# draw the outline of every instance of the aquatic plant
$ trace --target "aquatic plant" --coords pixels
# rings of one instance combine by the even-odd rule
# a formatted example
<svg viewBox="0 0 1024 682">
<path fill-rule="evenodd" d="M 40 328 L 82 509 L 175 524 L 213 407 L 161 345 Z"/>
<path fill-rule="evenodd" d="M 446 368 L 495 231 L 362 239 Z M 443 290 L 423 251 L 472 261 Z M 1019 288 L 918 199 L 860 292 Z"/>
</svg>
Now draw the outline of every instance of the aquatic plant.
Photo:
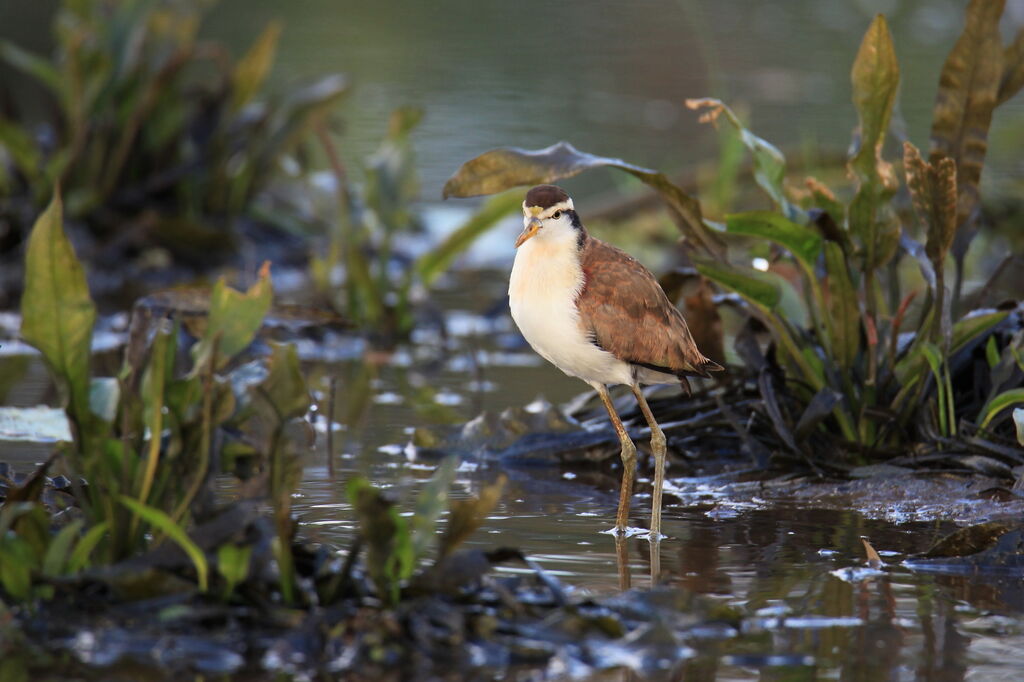
<svg viewBox="0 0 1024 682">
<path fill-rule="evenodd" d="M 446 183 L 445 196 L 469 196 L 566 178 L 592 168 L 609 167 L 625 171 L 658 192 L 682 235 L 685 254 L 699 277 L 739 296 L 748 321 L 736 338 L 737 352 L 756 380 L 764 403 L 760 412 L 790 452 L 813 457 L 823 449 L 811 447 L 811 439 L 826 440 L 854 457 L 893 455 L 922 440 L 944 449 L 954 436 L 985 452 L 1005 454 L 1003 442 L 1014 442 L 1010 407 L 1023 400 L 1019 308 L 965 310 L 964 281 L 965 254 L 978 229 L 979 182 L 992 112 L 1024 86 L 1024 32 L 1005 49 L 997 29 L 1004 3 L 973 0 L 966 10 L 965 29 L 942 69 L 927 162 L 909 141 L 904 146 L 902 175 L 882 156 L 899 82 L 899 69 L 887 23 L 881 14 L 869 26 L 851 70 L 853 100 L 860 121 L 847 167 L 853 184 L 839 192 L 810 177 L 801 191 L 786 183 L 786 159 L 776 147 L 752 133 L 726 104 L 712 98 L 687 101 L 707 122 L 722 122 L 735 133 L 752 158 L 754 181 L 769 197 L 773 209 L 728 215 L 721 223 L 704 217 L 700 204 L 660 172 L 578 151 L 564 142 L 542 150 L 496 149 L 466 162 Z M 742 264 L 749 241 L 769 241 L 776 249 L 767 272 Z M 769 330 L 772 342 L 766 350 L 756 341 L 758 328 Z M 949 256 L 956 264 L 952 287 L 944 267 Z M 900 264 L 915 261 L 919 276 Z M 924 301 L 913 303 L 923 282 Z M 784 371 L 784 381 L 776 381 L 776 368 Z"/>
<path fill-rule="evenodd" d="M 45 95 L 48 118 L 17 108 L 21 98 L 12 93 L 3 100 L 12 104 L 0 113 L 0 210 L 14 229 L 4 248 L 16 253 L 38 211 L 60 185 L 69 218 L 80 220 L 91 233 L 96 251 L 113 250 L 112 259 L 131 246 L 159 244 L 185 262 L 204 263 L 231 255 L 240 219 L 265 220 L 254 209 L 254 202 L 280 174 L 282 162 L 309 139 L 315 125 L 348 89 L 344 78 L 335 74 L 276 96 L 267 93 L 264 86 L 274 60 L 281 25 L 270 23 L 243 56 L 234 60 L 222 44 L 199 40 L 199 28 L 211 3 L 197 0 L 169 3 L 111 0 L 62 0 L 52 24 L 56 49 L 50 58 L 32 54 L 7 41 L 0 42 L 0 59 L 28 75 Z"/>
<path fill-rule="evenodd" d="M 415 206 L 419 186 L 410 136 L 424 114 L 419 109 L 401 108 L 392 113 L 387 132 L 379 148 L 360 165 L 365 181 L 361 187 L 352 181 L 339 153 L 326 130 L 320 129 L 320 139 L 332 167 L 336 189 L 335 223 L 330 227 L 328 244 L 323 256 L 311 255 L 311 272 L 318 291 L 338 312 L 368 331 L 384 346 L 408 336 L 415 324 L 415 301 L 476 239 L 518 208 L 521 199 L 511 193 L 494 197 L 442 240 L 414 259 L 395 251 L 395 239 L 422 231 L 422 221 Z"/>
</svg>

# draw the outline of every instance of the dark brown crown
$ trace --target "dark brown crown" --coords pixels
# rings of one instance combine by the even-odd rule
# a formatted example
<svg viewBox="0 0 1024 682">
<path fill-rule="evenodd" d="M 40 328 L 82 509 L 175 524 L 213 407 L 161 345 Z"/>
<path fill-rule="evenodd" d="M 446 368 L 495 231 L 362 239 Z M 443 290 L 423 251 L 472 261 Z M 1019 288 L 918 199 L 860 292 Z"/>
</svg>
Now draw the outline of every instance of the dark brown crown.
<svg viewBox="0 0 1024 682">
<path fill-rule="evenodd" d="M 570 196 L 561 188 L 554 185 L 545 184 L 536 186 L 529 190 L 525 199 L 525 205 L 528 207 L 540 207 L 545 209 L 568 200 Z"/>
</svg>

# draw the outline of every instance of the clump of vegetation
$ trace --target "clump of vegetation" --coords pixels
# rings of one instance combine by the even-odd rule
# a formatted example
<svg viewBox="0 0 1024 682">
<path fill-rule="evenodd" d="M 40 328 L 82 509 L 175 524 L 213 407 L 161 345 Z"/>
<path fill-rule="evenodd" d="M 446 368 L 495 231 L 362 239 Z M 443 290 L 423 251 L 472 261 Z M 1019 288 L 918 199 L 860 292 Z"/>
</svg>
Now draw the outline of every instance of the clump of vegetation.
<svg viewBox="0 0 1024 682">
<path fill-rule="evenodd" d="M 234 60 L 220 44 L 200 41 L 197 34 L 210 3 L 197 0 L 169 3 L 64 0 L 54 19 L 55 52 L 49 59 L 32 54 L 7 41 L 0 44 L 0 58 L 30 76 L 45 94 L 50 118 L 41 121 L 30 111 L 19 111 L 14 93 L 0 99 L 11 104 L 0 112 L 0 220 L 8 225 L 0 253 L 18 254 L 38 211 L 60 185 L 69 217 L 89 230 L 93 261 L 104 258 L 121 266 L 140 250 L 153 244 L 169 250 L 179 261 L 208 266 L 231 257 L 242 221 L 266 223 L 255 202 L 281 173 L 282 161 L 296 153 L 347 89 L 345 78 L 335 74 L 277 96 L 264 90 L 282 27 L 270 23 L 244 56 Z"/>
<path fill-rule="evenodd" d="M 441 242 L 417 257 L 411 258 L 396 250 L 395 241 L 422 230 L 422 221 L 415 206 L 419 186 L 410 135 L 423 116 L 421 110 L 404 108 L 395 111 L 390 119 L 387 133 L 379 148 L 360 166 L 366 182 L 361 187 L 350 181 L 345 165 L 326 131 L 321 130 L 320 138 L 334 174 L 337 197 L 334 223 L 329 230 L 328 246 L 323 256 L 313 255 L 310 268 L 318 291 L 337 311 L 363 328 L 371 330 L 378 341 L 386 346 L 407 338 L 415 323 L 415 301 L 477 238 L 519 207 L 521 199 L 513 193 L 500 195 L 490 200 Z"/>
<path fill-rule="evenodd" d="M 851 71 L 853 99 L 860 121 L 847 167 L 853 185 L 835 191 L 812 177 L 800 191 L 786 183 L 786 160 L 777 148 L 750 132 L 723 102 L 707 99 L 687 102 L 708 121 L 726 121 L 752 156 L 755 181 L 771 200 L 772 209 L 728 215 L 722 223 L 705 218 L 699 204 L 662 173 L 578 151 L 564 143 L 538 151 L 499 148 L 467 162 L 446 184 L 445 196 L 468 196 L 565 178 L 595 167 L 619 168 L 642 181 L 659 193 L 683 236 L 684 252 L 701 278 L 740 296 L 748 321 L 736 338 L 736 351 L 756 379 L 763 403 L 760 414 L 786 449 L 842 468 L 842 458 L 820 456 L 821 451 L 846 453 L 846 462 L 904 454 L 919 443 L 940 451 L 972 449 L 1017 463 L 1012 406 L 1024 400 L 1024 328 L 1020 301 L 992 308 L 969 309 L 963 290 L 965 254 L 978 229 L 979 183 L 993 110 L 1024 87 L 1024 32 L 1005 49 L 997 29 L 1004 3 L 973 0 L 967 10 L 965 29 L 942 70 L 927 162 L 912 144 L 905 142 L 902 173 L 883 157 L 900 71 L 886 21 L 880 14 L 868 29 Z M 743 264 L 750 239 L 774 244 L 772 265 L 766 273 Z M 770 331 L 771 345 L 765 350 L 755 339 L 762 328 Z M 945 267 L 950 258 L 955 266 L 952 282 Z"/>
</svg>

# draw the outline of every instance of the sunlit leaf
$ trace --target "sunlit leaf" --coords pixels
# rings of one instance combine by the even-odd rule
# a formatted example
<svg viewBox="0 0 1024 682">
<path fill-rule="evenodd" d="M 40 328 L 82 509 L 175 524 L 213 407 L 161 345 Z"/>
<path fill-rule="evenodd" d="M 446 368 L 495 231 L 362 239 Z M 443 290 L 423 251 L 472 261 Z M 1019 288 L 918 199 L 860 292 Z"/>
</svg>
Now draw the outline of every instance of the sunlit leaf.
<svg viewBox="0 0 1024 682">
<path fill-rule="evenodd" d="M 749 302 L 766 312 L 773 311 L 781 299 L 781 292 L 775 281 L 765 273 L 755 269 L 731 264 L 718 263 L 710 261 L 696 261 L 695 266 L 701 274 L 717 284 L 737 293 Z"/>
<path fill-rule="evenodd" d="M 62 392 L 69 415 L 77 427 L 76 438 L 80 439 L 89 431 L 92 421 L 89 399 L 89 368 L 92 332 L 97 311 L 90 297 L 83 268 L 63 230 L 62 206 L 59 194 L 55 194 L 51 203 L 37 221 L 30 236 L 27 250 L 25 287 L 21 303 L 22 319 L 21 334 L 26 341 L 40 350 Z"/>
<path fill-rule="evenodd" d="M 531 151 L 514 148 L 500 148 L 485 153 L 463 164 L 446 183 L 443 192 L 444 197 L 464 197 L 497 193 L 519 186 L 528 186 L 547 183 L 574 176 L 586 170 L 604 167 L 616 168 L 636 177 L 657 191 L 667 205 L 674 220 L 684 235 L 713 256 L 720 257 L 724 254 L 724 245 L 720 237 L 709 230 L 704 224 L 699 202 L 685 193 L 662 173 L 628 163 L 619 159 L 606 158 L 579 151 L 565 141 L 546 148 Z"/>
<path fill-rule="evenodd" d="M 121 495 L 118 499 L 120 503 L 127 507 L 135 514 L 151 525 L 156 530 L 173 540 L 191 560 L 196 570 L 200 590 L 205 592 L 208 585 L 208 562 L 203 552 L 187 534 L 171 517 L 161 510 L 149 506 L 129 497 Z"/>
<path fill-rule="evenodd" d="M 728 233 L 757 237 L 774 242 L 791 252 L 810 278 L 816 277 L 815 269 L 821 252 L 823 240 L 819 233 L 811 228 L 794 223 L 778 213 L 767 211 L 751 211 L 746 213 L 734 214 L 727 217 L 727 229 Z"/>
<path fill-rule="evenodd" d="M 1005 410 L 1013 406 L 1024 404 L 1024 388 L 1018 388 L 1005 391 L 997 395 L 987 402 L 980 411 L 977 419 L 980 427 L 985 428 L 998 416 Z"/>
<path fill-rule="evenodd" d="M 245 106 L 262 88 L 273 63 L 282 27 L 281 21 L 272 21 L 266 27 L 247 52 L 235 66 L 231 79 L 232 91 L 232 108 L 238 110 Z"/>
<path fill-rule="evenodd" d="M 210 354 L 216 346 L 217 357 L 216 368 L 222 367 L 235 355 L 247 347 L 252 341 L 272 303 L 272 286 L 269 263 L 265 263 L 261 269 L 258 281 L 244 293 L 229 288 L 224 278 L 219 279 L 211 293 L 207 323 L 203 338 L 194 346 L 195 372 L 206 366 Z"/>
<path fill-rule="evenodd" d="M 491 229 L 509 214 L 519 210 L 523 198 L 517 193 L 502 193 L 489 200 L 465 223 L 450 234 L 439 244 L 427 252 L 416 261 L 415 268 L 422 282 L 427 285 L 431 284 L 438 276 L 448 269 L 456 258 L 472 245 L 477 238 Z"/>
</svg>

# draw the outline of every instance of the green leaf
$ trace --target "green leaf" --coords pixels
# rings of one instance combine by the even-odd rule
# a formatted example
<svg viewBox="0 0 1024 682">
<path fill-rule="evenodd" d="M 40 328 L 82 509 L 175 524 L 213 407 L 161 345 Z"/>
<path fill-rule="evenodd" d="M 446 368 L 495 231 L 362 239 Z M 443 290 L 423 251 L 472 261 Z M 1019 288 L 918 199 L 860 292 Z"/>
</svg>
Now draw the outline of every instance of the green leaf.
<svg viewBox="0 0 1024 682">
<path fill-rule="evenodd" d="M 1018 388 L 1005 391 L 992 398 L 985 405 L 980 411 L 978 417 L 979 427 L 985 428 L 1002 412 L 1010 407 L 1015 405 L 1024 404 L 1024 388 Z M 1016 420 L 1016 413 L 1013 418 Z"/>
<path fill-rule="evenodd" d="M 84 272 L 62 228 L 62 208 L 59 193 L 56 193 L 50 205 L 38 219 L 30 236 L 27 250 L 25 287 L 21 302 L 22 320 L 21 333 L 23 338 L 41 352 L 63 395 L 69 416 L 77 427 L 76 438 L 80 440 L 89 432 L 92 421 L 89 399 L 89 367 L 92 333 L 97 311 L 90 297 Z"/>
<path fill-rule="evenodd" d="M 12 121 L 0 117 L 0 148 L 6 150 L 17 168 L 29 183 L 39 183 L 39 175 L 42 165 L 41 154 L 35 142 L 26 130 Z"/>
<path fill-rule="evenodd" d="M 520 209 L 522 199 L 518 193 L 502 193 L 489 200 L 465 223 L 450 234 L 438 245 L 419 258 L 414 267 L 425 286 L 431 284 L 438 276 L 449 268 L 454 260 L 470 246 L 476 239 L 499 223 L 506 216 Z"/>
<path fill-rule="evenodd" d="M 710 261 L 700 260 L 695 262 L 696 269 L 704 276 L 718 284 L 738 294 L 765 313 L 773 311 L 779 303 L 782 297 L 781 292 L 775 280 L 766 273 L 755 269 L 726 263 L 721 263 Z"/>
<path fill-rule="evenodd" d="M 149 362 L 144 373 L 142 383 L 143 417 L 149 433 L 149 441 L 147 445 L 146 459 L 141 481 L 138 485 L 138 502 L 148 503 L 156 472 L 162 438 L 166 388 L 174 361 L 173 353 L 176 349 L 176 344 L 171 341 L 173 332 L 163 322 L 158 329 L 153 341 Z"/>
<path fill-rule="evenodd" d="M 1024 447 L 1024 408 L 1015 408 L 1012 414 L 1016 429 L 1017 443 Z"/>
<path fill-rule="evenodd" d="M 243 58 L 236 64 L 231 79 L 232 88 L 231 97 L 231 108 L 236 111 L 245 106 L 261 89 L 273 64 L 282 27 L 281 21 L 272 21 L 266 27 Z"/>
<path fill-rule="evenodd" d="M 249 545 L 239 545 L 229 542 L 219 546 L 217 557 L 217 568 L 227 584 L 225 591 L 226 595 L 232 593 L 236 586 L 245 581 L 248 576 L 253 548 Z"/>
<path fill-rule="evenodd" d="M 283 423 L 291 419 L 304 416 L 308 410 L 311 402 L 310 394 L 301 370 L 295 346 L 291 344 L 272 344 L 272 354 L 268 364 L 268 375 L 258 386 L 259 393 L 272 407 L 279 421 Z"/>
<path fill-rule="evenodd" d="M 91 554 L 109 528 L 109 524 L 106 520 L 91 527 L 76 545 L 67 563 L 67 573 L 72 574 L 76 573 L 88 565 Z"/>
<path fill-rule="evenodd" d="M 21 601 L 27 600 L 31 596 L 32 580 L 31 574 L 35 559 L 32 548 L 22 538 L 15 536 L 0 537 L 0 583 L 8 594 L 15 599 Z"/>
<path fill-rule="evenodd" d="M 828 274 L 828 310 L 822 312 L 828 322 L 831 354 L 844 369 L 852 367 L 859 351 L 861 336 L 861 318 L 856 290 L 851 281 L 846 260 L 840 245 L 834 242 L 826 242 L 825 247 L 826 270 Z"/>
<path fill-rule="evenodd" d="M 3 39 L 0 43 L 0 58 L 21 71 L 34 77 L 48 88 L 60 98 L 62 87 L 62 81 L 60 73 L 48 60 L 26 51 L 9 41 Z"/>
<path fill-rule="evenodd" d="M 898 224 L 887 216 L 886 205 L 898 185 L 891 165 L 883 160 L 881 154 L 898 88 L 900 73 L 890 33 L 884 15 L 878 14 L 866 32 L 854 63 L 851 74 L 853 101 L 858 113 L 859 131 L 855 139 L 855 152 L 849 163 L 849 168 L 858 180 L 858 190 L 848 210 L 849 229 L 857 238 L 864 260 L 864 269 L 872 270 L 885 264 L 893 255 L 898 241 Z"/>
<path fill-rule="evenodd" d="M 786 159 L 780 150 L 770 143 L 754 134 L 744 125 L 734 111 L 720 100 L 712 98 L 686 99 L 686 106 L 694 110 L 705 109 L 709 110 L 701 117 L 701 122 L 716 121 L 722 114 L 739 134 L 740 140 L 750 153 L 753 161 L 755 181 L 772 199 L 779 208 L 789 217 L 793 217 L 797 211 L 787 199 L 784 185 L 786 166 Z"/>
<path fill-rule="evenodd" d="M 494 194 L 515 187 L 549 183 L 576 175 L 586 170 L 605 167 L 616 168 L 636 177 L 656 191 L 665 202 L 674 221 L 684 235 L 711 255 L 720 258 L 724 256 L 725 248 L 721 238 L 705 226 L 699 202 L 675 185 L 662 173 L 628 163 L 619 159 L 602 157 L 579 151 L 566 142 L 560 142 L 546 148 L 532 151 L 515 148 L 501 148 L 489 151 L 463 164 L 444 185 L 443 198 Z"/>
<path fill-rule="evenodd" d="M 1007 318 L 1009 311 L 998 311 L 989 313 L 974 314 L 964 318 L 952 326 L 952 340 L 949 352 L 950 356 L 961 350 L 969 343 L 975 339 L 989 332 Z M 914 352 L 914 345 L 909 353 L 897 363 L 896 374 L 901 384 L 905 387 L 918 380 L 925 368 L 925 360 L 920 354 Z"/>
<path fill-rule="evenodd" d="M 205 592 L 208 585 L 208 562 L 203 552 L 178 524 L 173 521 L 165 512 L 149 506 L 129 497 L 122 495 L 117 499 L 135 514 L 151 525 L 156 529 L 173 540 L 191 560 L 196 570 L 200 590 Z"/>
<path fill-rule="evenodd" d="M 789 220 L 780 214 L 772 211 L 751 211 L 743 213 L 730 215 L 726 218 L 727 230 L 730 234 L 752 236 L 771 241 L 790 251 L 810 278 L 817 278 L 815 268 L 822 249 L 823 239 L 817 231 Z"/>
<path fill-rule="evenodd" d="M 252 341 L 272 303 L 272 285 L 268 262 L 261 269 L 258 281 L 244 293 L 229 288 L 223 277 L 218 280 L 211 294 L 206 329 L 202 338 L 193 350 L 194 373 L 206 366 L 210 354 L 216 349 L 217 355 L 216 368 L 223 367 L 232 357 L 246 348 Z"/>
<path fill-rule="evenodd" d="M 415 558 L 407 522 L 399 514 L 394 504 L 362 477 L 353 477 L 348 484 L 348 495 L 359 523 L 361 536 L 367 547 L 367 568 L 374 581 L 380 598 L 391 604 L 397 603 L 400 595 L 401 583 L 411 575 L 415 567 Z"/>
<path fill-rule="evenodd" d="M 42 563 L 42 571 L 45 576 L 54 577 L 62 575 L 69 559 L 73 543 L 77 539 L 85 521 L 77 518 L 60 530 L 50 543 Z"/>
<path fill-rule="evenodd" d="M 411 518 L 411 532 L 413 552 L 417 559 L 425 555 L 431 540 L 435 536 L 437 520 L 448 499 L 449 490 L 454 480 L 459 458 L 450 454 L 438 467 L 428 483 L 423 488 L 417 498 L 414 514 Z"/>
</svg>

